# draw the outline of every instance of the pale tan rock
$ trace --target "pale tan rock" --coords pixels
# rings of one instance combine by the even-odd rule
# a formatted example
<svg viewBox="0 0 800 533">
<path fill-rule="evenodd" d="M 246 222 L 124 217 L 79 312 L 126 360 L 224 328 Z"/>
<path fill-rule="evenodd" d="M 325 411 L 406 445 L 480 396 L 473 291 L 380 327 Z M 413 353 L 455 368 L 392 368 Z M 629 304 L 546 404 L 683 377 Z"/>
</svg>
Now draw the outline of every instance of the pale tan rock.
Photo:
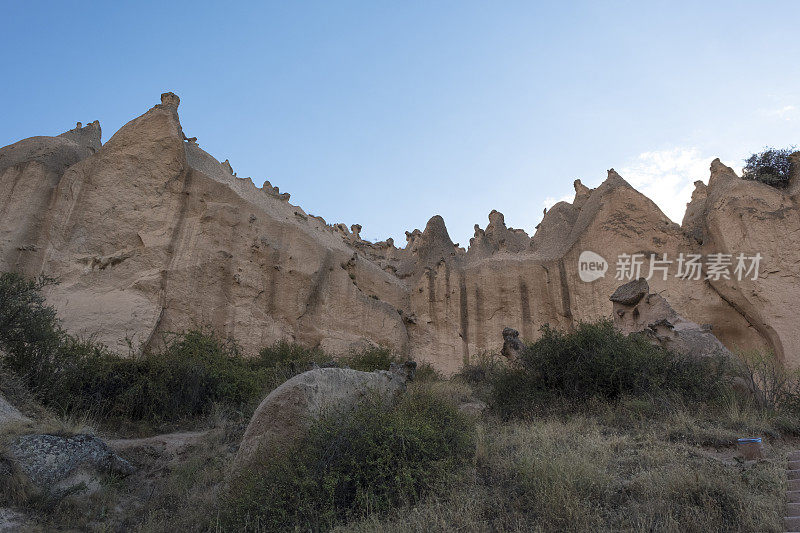
<svg viewBox="0 0 800 533">
<path fill-rule="evenodd" d="M 710 280 L 709 285 L 718 295 L 747 320 L 748 324 L 762 336 L 778 358 L 792 368 L 800 366 L 800 330 L 795 309 L 800 297 L 800 229 L 799 195 L 791 186 L 787 189 L 780 189 L 757 182 L 739 179 L 732 169 L 724 165 L 717 159 L 712 164 L 707 198 L 704 213 L 705 252 L 730 254 L 735 267 L 740 252 L 749 256 L 762 255 L 759 277 L 755 280 L 751 277 Z"/>
<path fill-rule="evenodd" d="M 645 335 L 654 343 L 674 352 L 694 357 L 723 357 L 735 362 L 735 357 L 714 335 L 709 325 L 701 326 L 679 315 L 661 295 L 650 293 L 647 282 L 642 278 L 620 286 L 610 298 L 613 303 L 613 323 L 623 334 L 640 333 Z"/>
<path fill-rule="evenodd" d="M 503 327 L 514 328 L 523 340 L 534 340 L 544 323 L 567 330 L 577 322 L 612 316 L 608 296 L 625 280 L 615 279 L 618 254 L 643 253 L 642 275 L 646 277 L 651 255 L 676 260 L 679 253 L 763 253 L 762 274 L 757 281 L 650 279 L 651 291 L 664 297 L 681 316 L 700 324 L 712 324 L 715 335 L 730 349 L 771 348 L 791 367 L 800 366 L 800 346 L 794 313 L 799 273 L 798 176 L 784 190 L 742 180 L 716 160 L 708 186 L 698 184 L 682 226 L 675 224 L 612 169 L 603 184 L 591 190 L 576 179 L 574 202 L 560 202 L 548 210 L 533 237 L 508 227 L 501 212 L 493 211 L 485 231 L 479 228 L 468 251 L 453 243 L 442 218 L 434 215 L 423 230 L 411 230 L 402 249 L 389 240 L 373 244 L 360 238 L 361 226 L 330 225 L 289 202 L 288 196 L 266 182 L 261 190 L 248 178 L 236 178 L 228 161 L 222 163 L 185 138 L 178 117 L 179 97 L 165 92 L 162 103 L 125 125 L 99 150 L 99 127 L 59 137 L 34 137 L 0 149 L 0 270 L 18 270 L 27 275 L 49 274 L 62 281 L 47 294 L 71 331 L 90 335 L 127 354 L 126 336 L 135 344 L 158 345 L 163 333 L 204 325 L 240 341 L 248 354 L 281 338 L 342 353 L 357 345 L 381 344 L 450 373 L 481 351 L 501 351 Z M 599 254 L 609 263 L 605 276 L 590 283 L 580 280 L 577 261 L 584 250 Z"/>
</svg>

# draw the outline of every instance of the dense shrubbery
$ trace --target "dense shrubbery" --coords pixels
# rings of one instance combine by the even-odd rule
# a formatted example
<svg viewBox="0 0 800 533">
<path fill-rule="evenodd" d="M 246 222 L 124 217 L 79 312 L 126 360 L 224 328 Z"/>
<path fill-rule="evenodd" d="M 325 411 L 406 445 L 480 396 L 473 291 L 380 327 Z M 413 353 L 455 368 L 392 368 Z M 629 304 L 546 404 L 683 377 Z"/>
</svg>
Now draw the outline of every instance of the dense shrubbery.
<svg viewBox="0 0 800 533">
<path fill-rule="evenodd" d="M 44 276 L 35 280 L 28 280 L 19 275 L 11 273 L 5 273 L 0 276 L 0 353 L 5 354 L 3 364 L 13 371 L 44 375 L 51 372 L 50 364 L 54 353 L 61 344 L 63 335 L 54 309 L 46 304 L 41 292 L 44 287 L 55 281 Z"/>
<path fill-rule="evenodd" d="M 649 343 L 645 338 L 637 335 L 626 336 L 617 330 L 610 321 L 601 321 L 593 324 L 581 323 L 572 333 L 563 333 L 546 326 L 542 330 L 542 337 L 523 351 L 519 365 L 496 372 L 493 379 L 493 401 L 504 415 L 525 413 L 557 398 L 578 401 L 584 401 L 593 398 L 612 400 L 629 395 L 659 395 L 670 392 L 678 393 L 685 399 L 707 400 L 721 393 L 725 384 L 725 363 L 720 359 L 699 359 L 682 357 Z"/>
<path fill-rule="evenodd" d="M 794 150 L 794 147 L 784 149 L 766 148 L 763 152 L 755 154 L 748 158 L 743 169 L 743 178 L 758 181 L 776 187 L 784 187 L 788 185 L 793 171 L 792 164 L 790 157 Z"/>
<path fill-rule="evenodd" d="M 754 350 L 739 353 L 745 370 L 745 378 L 754 392 L 757 400 L 762 407 L 796 413 L 800 413 L 800 371 L 787 369 L 777 359 L 773 353 Z"/>
<path fill-rule="evenodd" d="M 3 354 L 1 364 L 24 380 L 43 404 L 60 413 L 91 413 L 95 418 L 155 422 L 174 421 L 206 415 L 217 402 L 239 408 L 258 401 L 270 390 L 297 373 L 305 371 L 314 363 L 321 364 L 332 359 L 320 350 L 306 348 L 287 342 L 278 342 L 260 351 L 258 357 L 244 358 L 235 342 L 221 339 L 212 332 L 198 330 L 165 335 L 162 349 L 146 351 L 140 356 L 122 358 L 97 343 L 69 335 L 62 329 L 54 311 L 42 298 L 41 289 L 53 281 L 45 278 L 31 282 L 16 274 L 0 274 L 0 350 Z M 341 363 L 363 371 L 389 368 L 389 363 L 398 361 L 391 352 L 381 347 L 352 353 L 342 358 Z"/>
<path fill-rule="evenodd" d="M 333 525 L 375 513 L 383 514 L 398 506 L 414 504 L 457 472 L 457 467 L 470 461 L 474 452 L 472 428 L 455 407 L 427 388 L 416 388 L 409 391 L 395 407 L 391 408 L 374 399 L 367 401 L 357 410 L 344 416 L 329 415 L 314 426 L 308 438 L 299 446 L 242 475 L 233 481 L 221 506 L 221 519 L 225 529 L 269 531 L 297 530 L 316 531 L 328 529 Z"/>
<path fill-rule="evenodd" d="M 97 346 L 68 338 L 60 356 L 65 362 L 61 371 L 50 379 L 47 388 L 38 387 L 46 403 L 66 412 L 92 412 L 103 418 L 116 418 L 157 422 L 185 419 L 207 414 L 216 402 L 240 407 L 261 397 L 273 376 L 267 369 L 241 356 L 234 344 L 225 342 L 211 334 L 196 330 L 169 337 L 164 349 L 156 353 L 146 353 L 140 357 L 121 358 Z"/>
</svg>

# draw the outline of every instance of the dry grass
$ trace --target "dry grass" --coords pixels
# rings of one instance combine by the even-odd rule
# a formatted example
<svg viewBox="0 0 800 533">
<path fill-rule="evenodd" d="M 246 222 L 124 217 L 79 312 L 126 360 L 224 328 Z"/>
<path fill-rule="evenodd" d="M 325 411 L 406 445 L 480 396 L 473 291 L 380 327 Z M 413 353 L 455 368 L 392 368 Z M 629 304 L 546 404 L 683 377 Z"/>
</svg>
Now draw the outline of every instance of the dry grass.
<svg viewBox="0 0 800 533">
<path fill-rule="evenodd" d="M 767 446 L 768 460 L 746 464 L 733 460 L 733 454 L 664 440 L 657 433 L 621 432 L 601 425 L 591 418 L 578 416 L 568 421 L 552 420 L 498 424 L 491 421 L 478 429 L 478 450 L 473 474 L 448 494 L 433 498 L 412 509 L 402 511 L 388 519 L 373 518 L 340 529 L 353 532 L 392 531 L 613 531 L 781 531 L 783 506 L 785 448 Z"/>
<path fill-rule="evenodd" d="M 376 516 L 339 528 L 340 532 L 484 531 L 780 531 L 784 502 L 786 453 L 800 446 L 796 438 L 800 425 L 793 416 L 766 410 L 733 396 L 713 405 L 684 403 L 676 399 L 628 398 L 616 402 L 590 401 L 577 408 L 574 404 L 553 405 L 550 413 L 543 419 L 503 421 L 488 414 L 475 428 L 476 450 L 474 459 L 444 491 L 429 496 L 414 507 L 398 509 L 387 516 Z M 68 498 L 48 507 L 31 499 L 19 477 L 12 477 L 2 488 L 9 502 L 35 516 L 44 527 L 100 531 L 120 530 L 150 532 L 219 530 L 219 495 L 248 417 L 217 405 L 206 420 L 212 430 L 184 447 L 167 452 L 141 444 L 120 453 L 136 465 L 139 471 L 127 479 L 104 479 L 100 490 L 88 496 Z M 744 463 L 735 459 L 735 438 L 759 435 L 765 437 L 765 461 Z M 474 389 L 460 380 L 430 382 L 423 385 L 455 403 L 471 400 Z M 91 424 L 90 420 L 51 421 L 50 430 L 72 432 Z"/>
</svg>

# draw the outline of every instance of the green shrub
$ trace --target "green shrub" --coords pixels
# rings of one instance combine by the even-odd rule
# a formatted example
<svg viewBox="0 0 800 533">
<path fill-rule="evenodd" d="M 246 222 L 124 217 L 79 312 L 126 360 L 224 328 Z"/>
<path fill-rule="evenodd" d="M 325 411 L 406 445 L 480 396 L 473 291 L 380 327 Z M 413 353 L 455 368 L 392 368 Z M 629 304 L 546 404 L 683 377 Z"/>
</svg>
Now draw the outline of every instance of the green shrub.
<svg viewBox="0 0 800 533">
<path fill-rule="evenodd" d="M 454 377 L 458 380 L 472 386 L 480 386 L 491 382 L 494 375 L 503 367 L 497 355 L 491 352 L 481 352 L 465 364 Z"/>
<path fill-rule="evenodd" d="M 714 397 L 724 389 L 726 366 L 721 359 L 700 359 L 683 357 L 651 344 L 644 337 L 637 335 L 627 336 L 618 331 L 609 320 L 592 323 L 580 323 L 572 333 L 563 333 L 546 326 L 542 328 L 542 338 L 524 349 L 518 366 L 498 371 L 493 380 L 493 401 L 504 415 L 519 414 L 546 403 L 555 397 L 581 402 L 591 398 L 614 400 L 624 395 L 658 395 L 672 391 L 690 399 L 705 400 Z"/>
<path fill-rule="evenodd" d="M 443 374 L 430 363 L 425 360 L 417 365 L 414 377 L 414 381 L 423 383 L 430 382 L 440 381 L 444 379 Z"/>
<path fill-rule="evenodd" d="M 314 363 L 320 364 L 330 359 L 323 351 L 318 348 L 307 348 L 300 345 L 283 340 L 275 342 L 273 345 L 261 349 L 258 356 L 259 364 L 265 367 L 280 368 L 287 368 L 304 369 Z"/>
<path fill-rule="evenodd" d="M 25 374 L 27 379 L 34 380 L 52 373 L 53 358 L 62 341 L 63 334 L 54 309 L 46 304 L 41 290 L 55 281 L 44 276 L 34 280 L 29 280 L 15 273 L 1 273 L 0 278 L 0 350 L 4 355 L 2 363 L 7 368 L 20 374 Z"/>
<path fill-rule="evenodd" d="M 47 379 L 35 385 L 39 396 L 46 405 L 63 413 L 90 412 L 98 418 L 124 419 L 134 421 L 163 422 L 193 418 L 207 414 L 215 403 L 223 403 L 240 407 L 259 400 L 273 381 L 274 373 L 241 356 L 235 344 L 221 340 L 213 334 L 197 330 L 170 335 L 165 348 L 158 352 L 148 352 L 138 357 L 122 358 L 94 343 L 65 336 L 58 354 L 58 370 Z"/>
<path fill-rule="evenodd" d="M 355 370 L 370 372 L 377 370 L 388 370 L 392 363 L 401 363 L 403 360 L 389 349 L 384 347 L 371 347 L 353 351 L 340 359 L 340 363 Z"/>
<path fill-rule="evenodd" d="M 232 481 L 228 494 L 223 498 L 220 519 L 225 529 L 269 531 L 284 530 L 325 530 L 336 524 L 375 513 L 384 514 L 396 507 L 414 504 L 427 494 L 435 490 L 474 456 L 474 446 L 471 426 L 455 407 L 428 389 L 410 389 L 395 407 L 391 408 L 371 397 L 355 412 L 345 415 L 329 414 L 313 426 L 309 436 L 301 445 L 245 473 Z"/>
<path fill-rule="evenodd" d="M 743 169 L 743 178 L 745 179 L 758 181 L 776 187 L 784 187 L 788 185 L 793 171 L 791 159 L 790 157 L 793 152 L 794 148 L 778 149 L 768 147 L 760 153 L 754 154 L 746 160 L 746 163 Z"/>
<path fill-rule="evenodd" d="M 141 355 L 123 358 L 90 339 L 80 339 L 65 333 L 53 308 L 45 303 L 41 291 L 52 279 L 27 280 L 16 274 L 0 274 L 0 363 L 4 369 L 19 377 L 44 405 L 62 414 L 87 413 L 100 420 L 114 419 L 155 423 L 176 421 L 205 416 L 216 403 L 242 408 L 259 401 L 272 389 L 293 376 L 309 369 L 313 363 L 324 364 L 332 359 L 321 350 L 281 341 L 261 350 L 257 357 L 244 358 L 235 342 L 221 338 L 209 331 L 197 330 L 165 335 L 162 349 L 147 351 Z M 365 371 L 388 369 L 391 363 L 400 361 L 389 349 L 371 348 L 349 354 L 341 359 L 341 364 Z"/>
</svg>

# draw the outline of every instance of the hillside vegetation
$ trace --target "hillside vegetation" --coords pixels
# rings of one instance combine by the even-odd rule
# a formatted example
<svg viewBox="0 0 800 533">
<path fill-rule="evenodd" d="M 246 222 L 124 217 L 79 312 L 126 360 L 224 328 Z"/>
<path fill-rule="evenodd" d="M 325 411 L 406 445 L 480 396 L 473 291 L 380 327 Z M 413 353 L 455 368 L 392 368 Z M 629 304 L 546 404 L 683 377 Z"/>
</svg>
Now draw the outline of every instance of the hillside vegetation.
<svg viewBox="0 0 800 533">
<path fill-rule="evenodd" d="M 14 274 L 0 275 L 0 393 L 38 421 L 39 432 L 97 431 L 139 469 L 132 477 L 106 479 L 93 494 L 48 501 L 18 485 L 4 484 L 0 504 L 21 510 L 43 526 L 95 530 L 168 531 L 453 531 L 782 531 L 786 452 L 797 447 L 800 434 L 795 375 L 783 372 L 767 354 L 747 355 L 748 365 L 681 357 L 616 331 L 608 322 L 582 324 L 569 334 L 545 328 L 539 340 L 526 346 L 514 365 L 485 353 L 448 380 L 424 365 L 402 399 L 392 407 L 368 398 L 354 414 L 324 416 L 298 446 L 265 460 L 243 475 L 232 476 L 230 467 L 245 426 L 260 399 L 287 378 L 331 359 L 360 370 L 384 369 L 399 357 L 384 348 L 334 355 L 284 342 L 264 348 L 256 357 L 244 357 L 236 342 L 203 329 L 167 335 L 159 347 L 122 357 L 93 342 L 67 334 L 40 292 L 51 280 L 27 280 Z M 736 438 L 761 435 L 765 441 L 765 460 L 744 463 L 735 456 Z M 165 431 L 180 431 L 166 440 L 186 442 L 179 453 L 157 453 L 134 438 Z M 754 396 L 741 389 L 739 377 L 774 392 Z M 481 400 L 488 406 L 480 416 L 458 407 Z"/>
</svg>

